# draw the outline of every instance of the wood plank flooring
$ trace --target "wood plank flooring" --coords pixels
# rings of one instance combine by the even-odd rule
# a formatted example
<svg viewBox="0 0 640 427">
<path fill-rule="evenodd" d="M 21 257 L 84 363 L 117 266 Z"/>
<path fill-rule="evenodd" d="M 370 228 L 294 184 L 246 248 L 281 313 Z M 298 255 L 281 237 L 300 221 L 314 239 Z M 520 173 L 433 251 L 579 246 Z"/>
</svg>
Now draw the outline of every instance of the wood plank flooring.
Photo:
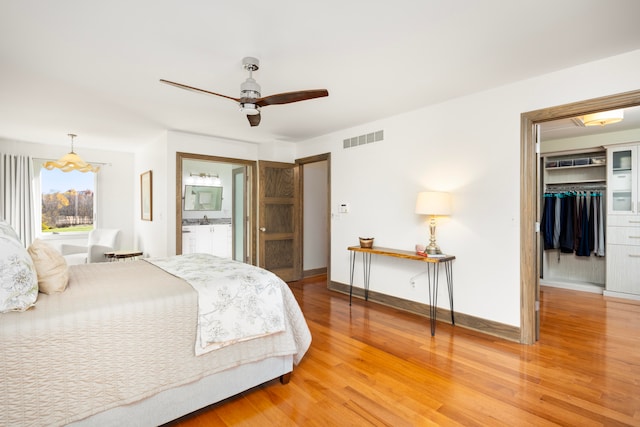
<svg viewBox="0 0 640 427">
<path fill-rule="evenodd" d="M 436 336 L 430 336 L 427 318 L 356 299 L 350 308 L 347 296 L 326 290 L 325 276 L 290 283 L 308 322 L 313 338 L 310 350 L 294 372 L 289 384 L 283 385 L 275 380 L 175 421 L 172 426 L 341 426 L 420 426 L 424 425 L 505 426 L 640 426 L 640 302 L 609 298 L 594 294 L 547 287 L 543 288 L 541 306 L 541 339 L 536 345 L 526 346 L 438 322 Z"/>
</svg>

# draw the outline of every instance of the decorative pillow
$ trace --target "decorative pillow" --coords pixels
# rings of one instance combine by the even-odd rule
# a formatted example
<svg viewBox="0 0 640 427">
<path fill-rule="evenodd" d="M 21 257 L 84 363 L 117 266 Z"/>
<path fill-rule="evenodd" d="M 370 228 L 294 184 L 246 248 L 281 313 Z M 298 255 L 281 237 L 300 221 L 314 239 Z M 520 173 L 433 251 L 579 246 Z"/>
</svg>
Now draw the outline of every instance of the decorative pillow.
<svg viewBox="0 0 640 427">
<path fill-rule="evenodd" d="M 11 311 L 23 311 L 33 306 L 37 298 L 38 292 L 38 283 L 36 270 L 31 258 L 26 250 L 19 241 L 2 234 L 0 234 L 0 313 Z"/>
<path fill-rule="evenodd" d="M 4 220 L 0 220 L 0 235 L 4 235 L 15 239 L 16 240 L 20 241 L 20 239 L 18 235 L 12 227 L 8 222 Z"/>
<path fill-rule="evenodd" d="M 64 258 L 59 252 L 42 240 L 37 239 L 28 247 L 28 252 L 32 259 L 37 273 L 39 291 L 46 294 L 61 292 L 65 291 L 69 278 L 68 267 Z"/>
</svg>

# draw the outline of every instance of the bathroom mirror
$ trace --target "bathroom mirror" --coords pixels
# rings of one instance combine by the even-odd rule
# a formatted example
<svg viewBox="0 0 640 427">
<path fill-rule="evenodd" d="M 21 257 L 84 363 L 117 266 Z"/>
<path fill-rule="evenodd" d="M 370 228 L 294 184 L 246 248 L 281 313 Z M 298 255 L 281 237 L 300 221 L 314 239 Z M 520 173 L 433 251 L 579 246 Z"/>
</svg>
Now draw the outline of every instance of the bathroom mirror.
<svg viewBox="0 0 640 427">
<path fill-rule="evenodd" d="M 184 211 L 220 211 L 222 206 L 222 193 L 223 187 L 219 186 L 209 186 L 189 185 L 185 185 L 184 202 Z"/>
</svg>

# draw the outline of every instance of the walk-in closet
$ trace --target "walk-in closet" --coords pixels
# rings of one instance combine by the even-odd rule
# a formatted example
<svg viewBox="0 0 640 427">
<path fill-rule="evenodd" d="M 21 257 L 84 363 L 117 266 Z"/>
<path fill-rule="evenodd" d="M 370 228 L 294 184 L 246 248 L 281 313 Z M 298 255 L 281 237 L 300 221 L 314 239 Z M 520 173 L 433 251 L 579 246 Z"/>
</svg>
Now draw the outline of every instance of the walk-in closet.
<svg viewBox="0 0 640 427">
<path fill-rule="evenodd" d="M 606 186 L 607 182 L 606 153 L 601 147 L 596 150 L 545 153 L 541 158 L 542 194 L 541 204 L 542 214 L 540 223 L 542 272 L 541 277 L 541 284 L 602 293 L 606 282 L 605 240 L 606 236 Z"/>
<path fill-rule="evenodd" d="M 539 172 L 539 240 L 540 284 L 598 293 L 608 296 L 640 300 L 640 107 L 632 107 L 543 123 L 539 128 L 540 167 Z"/>
</svg>

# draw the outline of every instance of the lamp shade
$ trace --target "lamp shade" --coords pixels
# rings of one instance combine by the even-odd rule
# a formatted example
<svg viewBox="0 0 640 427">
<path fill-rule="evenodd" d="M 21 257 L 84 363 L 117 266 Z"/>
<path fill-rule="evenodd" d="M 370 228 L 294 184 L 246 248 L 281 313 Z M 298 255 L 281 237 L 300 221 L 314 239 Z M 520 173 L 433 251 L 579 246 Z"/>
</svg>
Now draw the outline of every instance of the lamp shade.
<svg viewBox="0 0 640 427">
<path fill-rule="evenodd" d="M 73 170 L 77 170 L 81 172 L 98 172 L 99 168 L 98 166 L 93 166 L 87 163 L 83 160 L 75 153 L 72 151 L 61 158 L 57 161 L 48 161 L 43 165 L 46 169 L 51 170 L 55 168 L 59 168 L 64 172 L 69 172 Z"/>
<path fill-rule="evenodd" d="M 624 110 L 620 109 L 588 114 L 582 117 L 582 121 L 585 126 L 604 126 L 610 124 L 616 123 L 622 121 L 624 117 Z"/>
<path fill-rule="evenodd" d="M 49 170 L 56 168 L 60 169 L 64 172 L 69 172 L 75 170 L 82 172 L 88 172 L 90 171 L 95 173 L 99 171 L 99 166 L 94 166 L 86 162 L 78 155 L 74 151 L 73 139 L 78 135 L 72 134 L 67 134 L 71 139 L 71 151 L 67 154 L 57 161 L 49 161 L 43 164 L 44 167 Z"/>
<path fill-rule="evenodd" d="M 449 193 L 443 192 L 419 192 L 416 202 L 415 213 L 418 214 L 438 216 L 451 215 L 451 197 Z"/>
</svg>

